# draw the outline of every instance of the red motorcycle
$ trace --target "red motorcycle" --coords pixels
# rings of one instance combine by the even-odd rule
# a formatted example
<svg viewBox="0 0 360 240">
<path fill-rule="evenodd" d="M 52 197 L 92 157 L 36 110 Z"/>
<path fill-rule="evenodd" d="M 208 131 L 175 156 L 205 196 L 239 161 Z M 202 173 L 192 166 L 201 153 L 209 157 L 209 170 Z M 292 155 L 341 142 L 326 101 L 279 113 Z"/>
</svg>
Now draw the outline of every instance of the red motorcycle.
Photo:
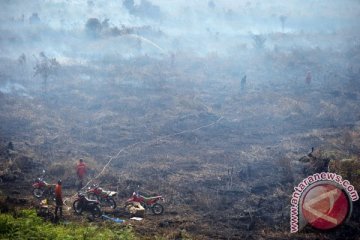
<svg viewBox="0 0 360 240">
<path fill-rule="evenodd" d="M 90 186 L 86 192 L 86 193 L 89 199 L 96 200 L 97 200 L 102 204 L 104 204 L 111 207 L 111 208 L 115 209 L 117 205 L 116 204 L 115 200 L 112 198 L 116 196 L 117 192 L 113 191 L 107 191 L 103 189 L 97 185 L 93 185 L 91 188 Z"/>
<path fill-rule="evenodd" d="M 45 170 L 43 170 L 43 175 L 35 180 L 33 184 L 32 183 L 33 189 L 33 195 L 38 198 L 45 196 L 51 197 L 53 199 L 55 198 L 55 194 L 54 189 L 55 186 L 56 185 L 47 183 L 43 178 L 45 173 Z"/>
<path fill-rule="evenodd" d="M 157 201 L 164 201 L 164 199 L 162 196 L 158 195 L 159 196 L 146 197 L 135 192 L 131 195 L 133 196 L 127 200 L 125 204 L 125 206 L 127 206 L 133 204 L 134 202 L 138 202 L 139 203 L 146 209 L 151 209 L 152 211 L 155 215 L 159 215 L 163 213 L 164 209 L 164 207 Z"/>
</svg>

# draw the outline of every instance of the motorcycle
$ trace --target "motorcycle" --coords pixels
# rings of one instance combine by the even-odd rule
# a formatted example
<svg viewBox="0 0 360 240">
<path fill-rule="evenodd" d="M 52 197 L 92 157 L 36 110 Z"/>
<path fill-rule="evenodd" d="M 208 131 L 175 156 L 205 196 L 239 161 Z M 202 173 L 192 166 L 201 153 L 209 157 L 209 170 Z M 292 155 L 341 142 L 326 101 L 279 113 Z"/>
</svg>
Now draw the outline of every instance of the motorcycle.
<svg viewBox="0 0 360 240">
<path fill-rule="evenodd" d="M 163 213 L 164 209 L 164 207 L 157 201 L 164 201 L 164 199 L 162 196 L 158 195 L 159 196 L 146 197 L 135 192 L 133 192 L 132 196 L 126 201 L 125 206 L 126 207 L 133 204 L 134 202 L 138 202 L 139 203 L 147 210 L 151 209 L 154 215 L 160 215 Z"/>
<path fill-rule="evenodd" d="M 45 199 L 46 200 L 42 200 L 38 209 L 37 210 L 37 216 L 42 217 L 45 221 L 48 220 L 52 222 L 56 219 L 55 218 L 54 214 L 50 211 L 48 203 L 49 202 Z"/>
<path fill-rule="evenodd" d="M 91 200 L 86 197 L 85 194 L 79 192 L 77 198 L 73 203 L 73 208 L 75 212 L 75 213 L 80 214 L 84 211 L 88 211 L 89 212 L 96 218 L 101 217 L 102 213 L 99 206 L 99 201 L 95 200 Z"/>
<path fill-rule="evenodd" d="M 40 198 L 44 196 L 46 196 L 51 197 L 54 201 L 55 197 L 54 187 L 56 185 L 47 183 L 43 178 L 44 178 L 45 170 L 43 170 L 43 174 L 42 176 L 37 178 L 32 185 L 33 189 L 33 194 L 36 198 Z"/>
<path fill-rule="evenodd" d="M 116 196 L 117 192 L 113 191 L 106 191 L 97 185 L 93 185 L 91 188 L 90 186 L 86 192 L 86 193 L 89 199 L 93 200 L 97 200 L 101 203 L 109 206 L 114 209 L 117 207 L 115 200 L 112 198 Z"/>
</svg>

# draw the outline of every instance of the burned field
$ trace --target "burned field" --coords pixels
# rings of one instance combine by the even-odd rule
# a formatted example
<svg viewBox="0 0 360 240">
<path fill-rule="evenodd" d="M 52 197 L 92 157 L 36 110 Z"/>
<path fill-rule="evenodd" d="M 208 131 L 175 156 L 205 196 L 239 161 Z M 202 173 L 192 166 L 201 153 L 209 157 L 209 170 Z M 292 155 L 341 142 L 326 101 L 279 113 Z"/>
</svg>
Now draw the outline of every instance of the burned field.
<svg viewBox="0 0 360 240">
<path fill-rule="evenodd" d="M 359 206 L 354 206 L 354 212 L 350 221 L 335 232 L 325 233 L 310 229 L 294 235 L 289 234 L 290 200 L 294 187 L 305 177 L 320 170 L 316 162 L 329 161 L 337 172 L 342 174 L 359 190 L 360 116 L 360 106 L 359 75 L 354 76 L 350 70 L 337 65 L 324 69 L 319 69 L 311 84 L 305 84 L 305 74 L 300 74 L 295 70 L 287 75 L 273 74 L 288 68 L 289 61 L 280 60 L 281 53 L 269 52 L 257 52 L 256 65 L 249 63 L 240 65 L 248 73 L 246 86 L 240 86 L 241 74 L 233 74 L 233 61 L 216 56 L 197 58 L 180 54 L 175 57 L 164 56 L 160 58 L 140 57 L 130 60 L 121 59 L 117 61 L 62 65 L 55 76 L 48 79 L 45 90 L 41 77 L 36 81 L 30 77 L 32 69 L 9 59 L 2 59 L 1 86 L 10 86 L 8 91 L 2 91 L 0 95 L 1 170 L 1 197 L 16 200 L 8 206 L 34 206 L 38 203 L 31 195 L 31 182 L 45 168 L 50 182 L 62 178 L 66 197 L 76 193 L 74 164 L 80 156 L 84 158 L 91 169 L 88 180 L 100 174 L 96 181 L 108 188 L 120 191 L 117 202 L 120 207 L 139 185 L 140 191 L 162 194 L 166 198 L 165 213 L 161 216 L 148 215 L 142 222 L 134 223 L 134 229 L 140 238 L 151 239 L 157 236 L 173 239 L 185 238 L 202 239 L 312 239 L 316 237 L 324 237 L 329 239 L 346 238 L 349 232 L 359 236 Z M 288 54 L 292 61 L 300 63 L 308 55 L 308 61 L 317 61 L 312 57 L 322 55 L 316 52 L 298 58 L 298 53 Z M 313 146 L 315 150 L 308 161 L 298 161 L 310 152 Z M 70 211 L 64 214 L 72 221 L 79 221 Z M 351 162 L 349 166 L 341 168 L 344 159 Z M 276 59 L 269 67 L 269 59 Z M 323 51 L 323 57 L 332 54 Z M 21 203 L 15 199 L 24 199 Z M 336 55 L 341 63 L 341 56 Z"/>
</svg>

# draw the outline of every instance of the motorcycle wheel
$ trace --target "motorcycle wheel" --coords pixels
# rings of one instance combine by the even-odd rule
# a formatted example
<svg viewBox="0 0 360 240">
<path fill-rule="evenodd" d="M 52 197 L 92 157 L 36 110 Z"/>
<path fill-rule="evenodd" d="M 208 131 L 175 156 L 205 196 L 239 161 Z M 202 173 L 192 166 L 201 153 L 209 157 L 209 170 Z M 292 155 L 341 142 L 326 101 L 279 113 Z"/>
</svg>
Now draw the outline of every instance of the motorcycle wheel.
<svg viewBox="0 0 360 240">
<path fill-rule="evenodd" d="M 115 201 L 113 200 L 115 199 L 109 198 L 108 201 L 109 206 L 113 209 L 115 209 L 117 206 Z"/>
<path fill-rule="evenodd" d="M 54 221 L 55 217 L 53 213 L 49 212 L 46 217 L 46 220 L 48 220 L 52 222 Z"/>
<path fill-rule="evenodd" d="M 92 210 L 92 215 L 96 218 L 98 218 L 102 216 L 102 213 L 99 207 L 98 206 L 94 206 Z"/>
<path fill-rule="evenodd" d="M 89 193 L 87 196 L 88 199 L 91 200 L 98 200 L 99 201 L 98 197 L 96 197 L 98 196 L 93 193 Z"/>
<path fill-rule="evenodd" d="M 38 198 L 41 198 L 43 196 L 44 192 L 44 190 L 39 188 L 34 188 L 33 191 L 33 195 Z"/>
<path fill-rule="evenodd" d="M 38 209 L 37 212 L 37 216 L 42 217 L 46 216 L 46 212 L 44 210 L 40 209 Z"/>
<path fill-rule="evenodd" d="M 77 201 L 74 201 L 73 206 L 73 210 L 74 208 L 75 213 L 80 214 L 82 213 L 83 209 L 79 200 L 75 200 Z"/>
<path fill-rule="evenodd" d="M 151 208 L 153 213 L 156 215 L 161 215 L 163 213 L 164 209 L 164 208 L 161 204 L 157 203 L 155 203 Z"/>
</svg>

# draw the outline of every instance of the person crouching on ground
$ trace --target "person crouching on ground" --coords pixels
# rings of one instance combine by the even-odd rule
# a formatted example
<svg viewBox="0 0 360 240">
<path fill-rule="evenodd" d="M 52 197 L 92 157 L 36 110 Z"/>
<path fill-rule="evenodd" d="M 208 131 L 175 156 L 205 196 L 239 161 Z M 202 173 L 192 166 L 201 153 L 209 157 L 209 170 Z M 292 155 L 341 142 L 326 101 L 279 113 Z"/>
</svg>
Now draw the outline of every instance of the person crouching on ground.
<svg viewBox="0 0 360 240">
<path fill-rule="evenodd" d="M 87 169 L 86 171 L 86 165 L 83 160 L 84 159 L 79 159 L 79 163 L 77 164 L 76 171 L 78 178 L 79 182 L 78 189 L 76 190 L 80 191 L 82 189 L 83 185 L 83 181 L 85 177 Z"/>
</svg>

